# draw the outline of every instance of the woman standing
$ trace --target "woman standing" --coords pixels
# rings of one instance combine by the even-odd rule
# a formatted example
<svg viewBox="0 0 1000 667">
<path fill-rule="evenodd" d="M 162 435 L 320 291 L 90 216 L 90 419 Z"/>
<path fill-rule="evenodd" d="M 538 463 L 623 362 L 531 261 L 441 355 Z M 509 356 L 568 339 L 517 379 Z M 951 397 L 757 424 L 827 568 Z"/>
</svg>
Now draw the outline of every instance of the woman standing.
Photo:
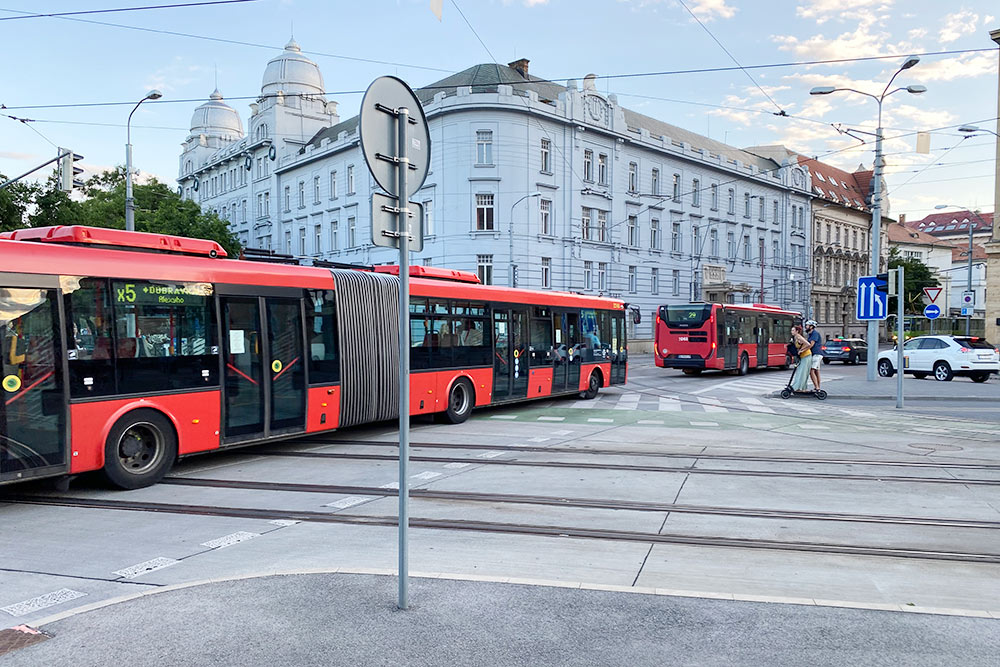
<svg viewBox="0 0 1000 667">
<path fill-rule="evenodd" d="M 804 337 L 802 327 L 795 325 L 792 329 L 792 342 L 798 351 L 799 361 L 792 379 L 791 384 L 793 391 L 800 392 L 806 392 L 810 376 L 811 365 L 811 343 Z"/>
</svg>

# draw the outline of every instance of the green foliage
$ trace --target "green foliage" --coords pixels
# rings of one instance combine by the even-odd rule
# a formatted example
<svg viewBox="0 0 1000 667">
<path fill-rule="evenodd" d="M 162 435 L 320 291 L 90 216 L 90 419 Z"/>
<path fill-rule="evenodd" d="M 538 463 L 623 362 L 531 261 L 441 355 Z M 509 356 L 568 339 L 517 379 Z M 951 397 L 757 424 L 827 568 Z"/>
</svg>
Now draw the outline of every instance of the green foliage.
<svg viewBox="0 0 1000 667">
<path fill-rule="evenodd" d="M 928 287 L 936 287 L 940 285 L 930 268 L 917 258 L 902 258 L 897 247 L 890 248 L 888 266 L 891 270 L 904 266 L 904 313 L 922 313 L 924 304 L 923 299 L 923 288 Z M 895 314 L 897 307 L 896 298 L 890 298 L 889 311 Z"/>
<path fill-rule="evenodd" d="M 0 231 L 28 227 L 56 225 L 81 225 L 125 229 L 125 171 L 122 166 L 93 176 L 85 182 L 82 200 L 76 201 L 60 190 L 54 178 L 50 178 L 44 187 L 32 184 L 17 184 L 0 192 Z M 231 257 L 237 257 L 241 249 L 238 241 L 225 222 L 213 213 L 202 211 L 196 203 L 184 200 L 171 188 L 154 178 L 146 183 L 134 184 L 135 228 L 140 231 L 214 240 L 224 247 Z"/>
</svg>

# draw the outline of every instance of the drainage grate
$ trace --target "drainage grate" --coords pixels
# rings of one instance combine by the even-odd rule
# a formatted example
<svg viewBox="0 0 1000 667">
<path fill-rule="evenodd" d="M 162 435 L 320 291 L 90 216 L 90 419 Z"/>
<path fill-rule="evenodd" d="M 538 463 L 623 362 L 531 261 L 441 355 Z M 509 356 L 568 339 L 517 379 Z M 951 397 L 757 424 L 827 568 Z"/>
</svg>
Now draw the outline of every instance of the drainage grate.
<svg viewBox="0 0 1000 667">
<path fill-rule="evenodd" d="M 42 642 L 50 638 L 47 634 L 25 625 L 22 625 L 7 629 L 0 630 L 0 656 L 25 647 Z"/>
</svg>

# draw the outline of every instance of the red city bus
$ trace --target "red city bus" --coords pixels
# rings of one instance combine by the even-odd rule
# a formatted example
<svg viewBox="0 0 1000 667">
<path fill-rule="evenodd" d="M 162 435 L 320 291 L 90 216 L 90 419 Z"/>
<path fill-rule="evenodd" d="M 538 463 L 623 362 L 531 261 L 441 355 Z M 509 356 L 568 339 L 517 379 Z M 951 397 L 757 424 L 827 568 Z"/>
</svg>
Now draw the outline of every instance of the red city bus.
<svg viewBox="0 0 1000 667">
<path fill-rule="evenodd" d="M 744 376 L 751 368 L 782 367 L 787 368 L 791 363 L 786 347 L 791 338 L 791 327 L 802 320 L 799 313 L 763 304 L 744 305 L 707 303 L 695 303 L 679 305 L 663 305 L 658 310 L 655 325 L 655 339 L 654 356 L 656 365 L 665 368 L 680 368 L 687 374 L 697 374 L 706 369 L 730 370 Z"/>
<path fill-rule="evenodd" d="M 101 470 L 119 487 L 137 488 L 158 482 L 178 457 L 398 417 L 398 266 L 360 270 L 224 259 L 226 252 L 215 242 L 160 235 L 71 226 L 23 230 L 0 234 L 0 483 Z M 625 383 L 627 362 L 624 303 L 616 300 L 548 291 L 542 292 L 480 285 L 474 274 L 415 265 L 411 273 L 411 415 L 439 413 L 462 423 L 476 407 L 575 393 L 592 399 L 601 387 Z"/>
</svg>

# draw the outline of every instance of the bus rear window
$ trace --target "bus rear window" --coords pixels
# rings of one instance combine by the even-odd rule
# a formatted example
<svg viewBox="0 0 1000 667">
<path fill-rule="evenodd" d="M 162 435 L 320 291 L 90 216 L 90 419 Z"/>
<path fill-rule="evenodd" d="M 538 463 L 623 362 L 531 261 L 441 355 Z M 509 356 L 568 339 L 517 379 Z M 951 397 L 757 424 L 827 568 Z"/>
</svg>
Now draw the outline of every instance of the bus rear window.
<svg viewBox="0 0 1000 667">
<path fill-rule="evenodd" d="M 705 323 L 710 316 L 712 307 L 709 303 L 705 305 L 677 305 L 661 306 L 659 310 L 659 317 L 670 327 L 688 328 L 699 327 Z"/>
</svg>

